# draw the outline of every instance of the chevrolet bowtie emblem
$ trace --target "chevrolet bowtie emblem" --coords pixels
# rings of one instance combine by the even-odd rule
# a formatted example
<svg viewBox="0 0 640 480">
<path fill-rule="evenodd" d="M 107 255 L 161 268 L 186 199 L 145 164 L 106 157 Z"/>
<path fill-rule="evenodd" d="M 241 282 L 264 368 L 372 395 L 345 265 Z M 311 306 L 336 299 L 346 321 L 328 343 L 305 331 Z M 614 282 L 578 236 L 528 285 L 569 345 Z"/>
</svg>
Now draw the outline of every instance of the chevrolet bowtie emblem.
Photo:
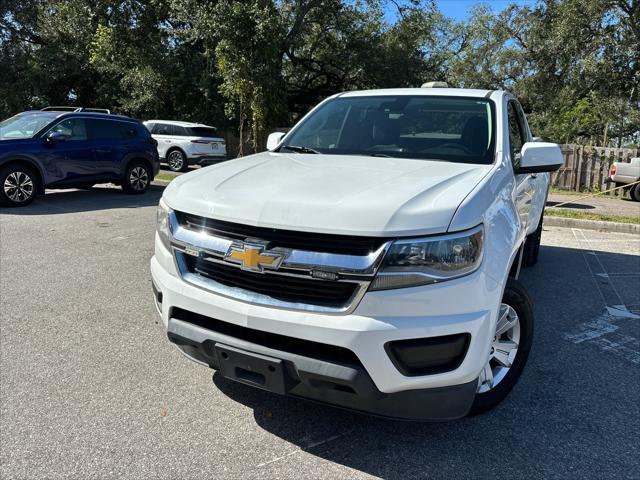
<svg viewBox="0 0 640 480">
<path fill-rule="evenodd" d="M 276 270 L 280 267 L 285 255 L 275 251 L 266 251 L 266 246 L 259 244 L 252 244 L 247 243 L 243 244 L 232 244 L 225 256 L 225 260 L 229 262 L 239 264 L 243 270 L 248 270 L 256 272 L 263 272 L 265 269 Z"/>
</svg>

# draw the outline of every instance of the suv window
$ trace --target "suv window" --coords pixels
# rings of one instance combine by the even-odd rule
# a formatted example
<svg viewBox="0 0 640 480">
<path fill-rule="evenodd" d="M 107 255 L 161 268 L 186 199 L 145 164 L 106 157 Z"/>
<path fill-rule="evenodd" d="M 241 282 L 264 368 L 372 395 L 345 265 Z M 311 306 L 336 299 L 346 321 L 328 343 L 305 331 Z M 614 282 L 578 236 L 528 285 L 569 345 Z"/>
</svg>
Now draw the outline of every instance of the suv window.
<svg viewBox="0 0 640 480">
<path fill-rule="evenodd" d="M 509 135 L 510 155 L 512 163 L 516 167 L 519 165 L 521 149 L 527 139 L 527 136 L 523 127 L 520 115 L 518 113 L 516 103 L 513 101 L 508 101 L 508 115 Z"/>
<path fill-rule="evenodd" d="M 191 136 L 212 138 L 218 136 L 215 128 L 207 127 L 192 127 L 188 129 Z"/>
<path fill-rule="evenodd" d="M 181 126 L 176 125 L 172 125 L 172 131 L 174 136 L 189 136 L 189 133 L 188 133 L 186 128 Z"/>
<path fill-rule="evenodd" d="M 153 127 L 152 133 L 156 135 L 171 135 L 173 134 L 172 129 L 172 125 L 168 124 L 158 123 L 156 123 Z"/>
<path fill-rule="evenodd" d="M 90 139 L 103 140 L 113 140 L 125 138 L 125 131 L 129 124 L 122 122 L 112 120 L 92 119 L 87 120 Z"/>
<path fill-rule="evenodd" d="M 73 118 L 62 121 L 53 127 L 50 132 L 60 133 L 66 137 L 68 141 L 79 140 L 87 140 L 87 130 L 85 120 L 78 118 Z"/>
<path fill-rule="evenodd" d="M 123 134 L 124 138 L 134 138 L 138 137 L 143 136 L 144 132 L 145 131 L 141 131 L 140 126 L 130 123 L 126 123 L 122 123 Z M 148 131 L 146 135 L 148 137 Z"/>
</svg>

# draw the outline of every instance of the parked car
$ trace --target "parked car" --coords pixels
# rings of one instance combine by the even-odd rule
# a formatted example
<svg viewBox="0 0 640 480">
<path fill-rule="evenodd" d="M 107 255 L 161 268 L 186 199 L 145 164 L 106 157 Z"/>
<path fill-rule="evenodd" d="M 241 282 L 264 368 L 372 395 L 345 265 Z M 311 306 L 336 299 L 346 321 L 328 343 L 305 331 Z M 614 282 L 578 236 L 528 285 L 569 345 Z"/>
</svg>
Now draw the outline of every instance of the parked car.
<svg viewBox="0 0 640 480">
<path fill-rule="evenodd" d="M 18 114 L 0 123 L 0 204 L 4 206 L 25 206 L 32 202 L 38 193 L 44 193 L 44 188 L 87 188 L 95 184 L 108 182 L 120 185 L 127 194 L 143 194 L 159 170 L 159 161 L 156 143 L 141 123 L 128 117 L 87 111 L 83 109 L 59 110 L 48 108 L 41 111 L 29 111 Z"/>
<path fill-rule="evenodd" d="M 615 182 L 617 187 L 629 185 L 623 189 L 625 192 L 629 192 L 631 199 L 640 202 L 640 183 L 636 183 L 640 180 L 640 157 L 631 158 L 630 162 L 614 162 L 610 169 L 609 181 Z"/>
<path fill-rule="evenodd" d="M 534 142 L 522 108 L 511 94 L 501 91 L 437 88 L 415 88 L 349 92 L 336 95 L 319 104 L 287 134 L 275 133 L 268 138 L 268 151 L 183 175 L 167 187 L 159 205 L 155 252 L 150 264 L 156 303 L 169 339 L 192 360 L 219 370 L 224 377 L 255 387 L 383 416 L 428 420 L 452 419 L 491 409 L 506 397 L 523 371 L 533 340 L 533 309 L 528 294 L 518 279 L 521 266 L 533 266 L 538 259 L 544 206 L 549 186 L 549 172 L 561 167 L 564 159 L 557 144 Z"/>
<path fill-rule="evenodd" d="M 158 150 L 161 160 L 167 164 L 170 170 L 178 172 L 185 172 L 189 166 L 195 164 L 204 166 L 213 164 L 226 159 L 226 145 L 224 139 L 218 136 L 215 127 L 196 123 L 160 120 L 149 120 L 144 123 L 158 143 Z"/>
</svg>

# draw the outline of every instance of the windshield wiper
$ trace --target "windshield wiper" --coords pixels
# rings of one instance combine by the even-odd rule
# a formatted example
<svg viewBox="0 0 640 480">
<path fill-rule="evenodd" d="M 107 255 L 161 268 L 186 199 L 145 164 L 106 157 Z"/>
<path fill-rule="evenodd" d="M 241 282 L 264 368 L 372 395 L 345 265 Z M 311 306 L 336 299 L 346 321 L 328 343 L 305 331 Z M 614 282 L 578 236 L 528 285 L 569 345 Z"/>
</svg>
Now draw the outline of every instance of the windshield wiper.
<svg viewBox="0 0 640 480">
<path fill-rule="evenodd" d="M 280 149 L 287 149 L 293 151 L 297 153 L 317 154 L 321 154 L 318 151 L 308 147 L 302 146 L 287 145 L 283 145 Z"/>
</svg>

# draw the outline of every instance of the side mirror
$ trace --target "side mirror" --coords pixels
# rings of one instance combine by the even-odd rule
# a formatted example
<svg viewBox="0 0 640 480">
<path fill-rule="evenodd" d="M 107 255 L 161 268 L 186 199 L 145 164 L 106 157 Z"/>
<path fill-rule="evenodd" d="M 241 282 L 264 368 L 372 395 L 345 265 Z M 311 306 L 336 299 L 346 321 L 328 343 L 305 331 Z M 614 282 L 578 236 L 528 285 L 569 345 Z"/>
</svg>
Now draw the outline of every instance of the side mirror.
<svg viewBox="0 0 640 480">
<path fill-rule="evenodd" d="M 67 137 L 63 134 L 59 132 L 50 132 L 50 133 L 46 135 L 45 140 L 48 142 L 60 142 L 65 141 Z"/>
<path fill-rule="evenodd" d="M 285 135 L 285 133 L 281 132 L 276 132 L 270 134 L 267 139 L 267 144 L 266 146 L 267 150 L 274 150 L 280 143 L 282 139 Z"/>
<path fill-rule="evenodd" d="M 522 174 L 557 171 L 564 163 L 564 159 L 560 148 L 557 144 L 544 142 L 528 142 L 523 145 L 521 152 L 520 164 L 516 173 Z"/>
</svg>

